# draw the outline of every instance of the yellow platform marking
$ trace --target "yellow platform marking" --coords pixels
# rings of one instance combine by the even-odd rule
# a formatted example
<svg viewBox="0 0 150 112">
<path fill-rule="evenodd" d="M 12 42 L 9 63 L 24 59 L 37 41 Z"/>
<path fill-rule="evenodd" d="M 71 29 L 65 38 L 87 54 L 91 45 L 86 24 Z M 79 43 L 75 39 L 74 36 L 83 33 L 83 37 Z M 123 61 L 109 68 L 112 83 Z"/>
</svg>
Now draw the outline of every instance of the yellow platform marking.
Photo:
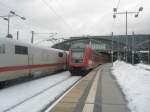
<svg viewBox="0 0 150 112">
<path fill-rule="evenodd" d="M 95 72 L 91 72 L 86 76 L 73 88 L 72 88 L 70 92 L 65 95 L 55 106 L 55 107 L 50 110 L 49 112 L 74 112 L 74 110 L 80 99 L 89 83 L 91 81 L 95 74 Z"/>
<path fill-rule="evenodd" d="M 85 104 L 83 111 L 84 112 L 93 112 L 94 105 L 92 104 Z"/>
<path fill-rule="evenodd" d="M 85 103 L 85 105 L 83 109 L 83 112 L 93 112 L 95 99 L 96 95 L 97 87 L 100 75 L 100 71 L 99 73 L 100 69 L 96 74 L 96 76 L 94 80 L 91 88 Z"/>
</svg>

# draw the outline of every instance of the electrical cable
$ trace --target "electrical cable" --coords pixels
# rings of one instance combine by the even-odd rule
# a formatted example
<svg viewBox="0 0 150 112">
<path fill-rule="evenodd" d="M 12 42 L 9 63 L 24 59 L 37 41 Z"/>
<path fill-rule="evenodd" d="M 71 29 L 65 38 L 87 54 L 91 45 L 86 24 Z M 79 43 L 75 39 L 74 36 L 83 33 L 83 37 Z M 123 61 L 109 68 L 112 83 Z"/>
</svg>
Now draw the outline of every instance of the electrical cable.
<svg viewBox="0 0 150 112">
<path fill-rule="evenodd" d="M 120 0 L 119 0 L 117 4 L 117 7 L 116 8 L 118 9 L 120 4 Z"/>
<path fill-rule="evenodd" d="M 44 0 L 40 0 L 48 7 L 50 16 L 51 14 L 51 10 L 55 15 L 56 16 L 60 19 L 61 19 L 64 24 L 68 26 L 68 29 L 72 31 L 72 32 L 76 32 L 74 30 L 70 25 L 71 24 L 68 24 L 64 18 L 65 17 L 63 17 L 57 13 L 51 5 Z"/>
<path fill-rule="evenodd" d="M 18 25 L 17 24 L 13 25 L 15 24 L 11 25 L 12 26 L 16 27 L 13 29 L 19 30 L 17 29 L 21 29 L 24 28 L 22 29 L 27 29 L 28 32 L 29 29 L 33 29 L 42 28 L 38 26 L 41 26 L 39 25 L 33 25 L 33 22 L 29 20 L 31 19 L 28 17 L 27 16 L 27 20 L 26 20 L 24 24 L 24 22 Z M 44 4 L 48 6 L 47 7 L 48 7 L 50 11 L 48 12 L 53 11 L 53 14 L 54 12 L 56 16 L 59 17 L 68 29 L 66 30 L 70 30 L 70 31 L 75 33 L 71 26 L 69 25 L 61 15 L 57 14 L 57 12 L 52 8 L 53 7 L 49 5 L 51 4 L 48 5 L 46 1 Z M 6 8 L 5 13 L 8 9 L 8 13 L 10 10 L 17 12 L 17 10 L 15 10 L 12 8 L 8 6 L 2 2 L 0 0 L 0 5 Z M 17 21 L 19 21 L 18 19 Z M 19 26 L 20 28 L 18 28 Z M 24 27 L 21 27 L 22 26 Z"/>
</svg>

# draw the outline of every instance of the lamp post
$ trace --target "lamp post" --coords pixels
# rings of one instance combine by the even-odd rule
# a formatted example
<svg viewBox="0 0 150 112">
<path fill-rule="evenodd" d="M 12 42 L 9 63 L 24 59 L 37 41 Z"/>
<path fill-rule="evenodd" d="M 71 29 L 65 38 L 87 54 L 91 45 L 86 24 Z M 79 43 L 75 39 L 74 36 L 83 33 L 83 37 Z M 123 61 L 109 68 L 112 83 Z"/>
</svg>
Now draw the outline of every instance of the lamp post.
<svg viewBox="0 0 150 112">
<path fill-rule="evenodd" d="M 125 55 L 126 53 L 125 57 L 126 63 L 128 60 L 127 61 L 127 56 L 128 42 L 127 36 L 128 34 L 128 25 L 127 27 L 128 19 L 128 14 L 134 14 L 136 19 L 139 15 L 139 14 L 143 9 L 143 7 L 139 7 L 139 10 L 136 12 L 131 12 L 127 11 L 123 12 L 119 12 L 118 13 L 117 8 L 113 8 L 113 13 L 114 11 L 113 17 L 115 20 L 117 14 L 118 15 L 125 15 L 126 19 L 126 29 L 125 27 L 126 31 L 125 30 L 126 34 L 126 52 Z"/>
<path fill-rule="evenodd" d="M 12 35 L 10 33 L 10 18 L 12 17 L 16 17 L 14 16 L 18 17 L 23 20 L 26 20 L 26 18 L 21 16 L 17 14 L 13 11 L 10 11 L 8 15 L 4 16 L 0 16 L 2 18 L 8 22 L 7 36 L 5 37 L 10 38 L 12 38 Z"/>
</svg>

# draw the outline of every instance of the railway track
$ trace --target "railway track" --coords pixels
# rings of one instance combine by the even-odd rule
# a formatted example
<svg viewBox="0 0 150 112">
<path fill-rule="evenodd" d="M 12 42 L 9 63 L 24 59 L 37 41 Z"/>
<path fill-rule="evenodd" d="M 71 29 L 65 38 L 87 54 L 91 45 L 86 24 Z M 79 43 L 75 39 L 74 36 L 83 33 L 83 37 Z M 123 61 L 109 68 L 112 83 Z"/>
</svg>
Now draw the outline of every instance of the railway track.
<svg viewBox="0 0 150 112">
<path fill-rule="evenodd" d="M 57 82 L 57 83 L 52 85 L 47 88 L 43 89 L 45 90 L 40 91 L 32 96 L 31 96 L 20 102 L 16 104 L 5 110 L 4 111 L 4 112 L 8 112 L 19 106 L 24 103 L 34 98 L 35 97 L 36 97 L 41 94 L 50 89 L 58 85 L 59 84 L 60 84 L 69 79 L 68 77 L 67 79 L 65 79 L 61 81 Z"/>
<path fill-rule="evenodd" d="M 17 112 L 21 110 L 23 112 L 30 111 L 30 108 L 27 107 L 30 105 L 34 105 L 33 102 L 37 102 L 40 103 L 40 101 L 45 103 L 42 104 L 45 104 L 41 107 L 40 108 L 40 109 L 34 111 L 42 111 L 45 107 L 50 105 L 57 99 L 66 91 L 77 81 L 81 78 L 78 77 L 70 76 L 58 81 L 55 83 L 37 92 L 31 96 L 28 97 L 12 105 L 7 108 L 6 107 L 3 111 L 2 109 L 2 112 Z M 48 96 L 52 96 L 50 95 L 54 96 L 53 100 L 49 101 L 44 101 L 45 97 L 48 99 Z M 61 88 L 62 90 L 61 95 L 59 92 L 59 94 L 56 92 L 55 94 L 55 90 L 57 91 L 57 87 L 59 91 Z M 67 87 L 65 88 L 63 88 L 63 85 L 66 85 L 67 83 Z M 35 110 L 31 110 L 32 112 Z M 53 90 L 53 94 L 52 92 Z M 40 99 L 42 100 L 39 100 Z M 36 105 L 35 106 L 36 108 Z"/>
</svg>

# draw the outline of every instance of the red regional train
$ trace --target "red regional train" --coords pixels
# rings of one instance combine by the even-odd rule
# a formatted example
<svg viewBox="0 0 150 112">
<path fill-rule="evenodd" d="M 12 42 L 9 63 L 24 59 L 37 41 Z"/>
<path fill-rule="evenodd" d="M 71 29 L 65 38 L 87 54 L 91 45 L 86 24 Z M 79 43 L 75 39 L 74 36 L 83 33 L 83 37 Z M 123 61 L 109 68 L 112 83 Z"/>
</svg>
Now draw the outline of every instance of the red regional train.
<svg viewBox="0 0 150 112">
<path fill-rule="evenodd" d="M 87 72 L 93 68 L 97 67 L 98 65 L 106 63 L 110 61 L 110 55 L 107 53 L 102 52 L 98 52 L 94 51 L 94 49 L 92 47 L 90 42 L 79 41 L 74 43 L 73 43 L 69 51 L 68 60 L 68 67 L 70 71 L 73 75 L 81 75 Z"/>
<path fill-rule="evenodd" d="M 47 48 L 41 47 L 26 43 L 22 42 L 7 38 L 0 38 L 0 88 L 1 88 L 8 82 L 19 78 L 26 77 L 37 77 L 41 76 L 48 75 L 57 71 L 62 70 L 66 68 L 66 63 L 67 53 L 62 50 L 55 49 L 51 48 Z"/>
</svg>

